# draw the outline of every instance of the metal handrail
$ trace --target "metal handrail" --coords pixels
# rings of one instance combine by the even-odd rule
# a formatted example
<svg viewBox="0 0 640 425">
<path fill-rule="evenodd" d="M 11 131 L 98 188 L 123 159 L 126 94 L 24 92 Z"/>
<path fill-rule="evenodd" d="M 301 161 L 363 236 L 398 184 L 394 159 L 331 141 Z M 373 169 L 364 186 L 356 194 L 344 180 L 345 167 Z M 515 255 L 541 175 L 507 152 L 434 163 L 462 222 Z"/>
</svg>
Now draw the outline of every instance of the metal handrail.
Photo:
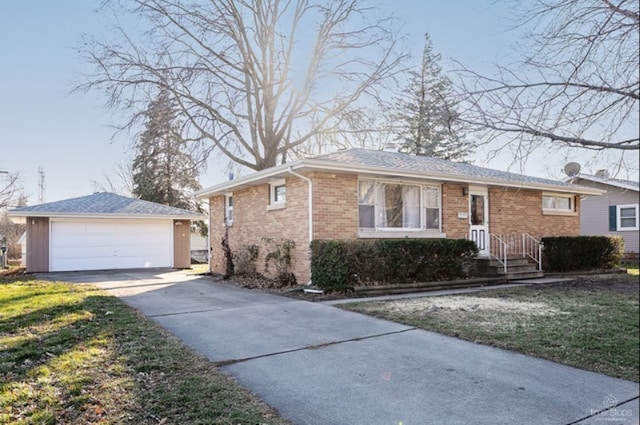
<svg viewBox="0 0 640 425">
<path fill-rule="evenodd" d="M 522 256 L 522 258 L 531 258 L 536 264 L 537 270 L 542 271 L 542 252 L 543 244 L 527 233 L 517 234 L 500 235 L 490 234 L 490 249 L 489 253 L 491 258 L 495 259 L 503 268 L 505 273 L 507 273 L 508 267 L 508 260 L 509 256 Z"/>
<path fill-rule="evenodd" d="M 494 234 L 489 234 L 490 238 L 490 246 L 489 253 L 490 257 L 495 259 L 499 263 L 503 266 L 504 273 L 507 274 L 508 264 L 508 260 L 509 244 L 505 242 L 498 236 Z"/>
<path fill-rule="evenodd" d="M 527 256 L 533 260 L 537 265 L 537 269 L 542 272 L 542 255 L 543 243 L 539 241 L 532 236 L 526 233 L 522 234 L 523 256 Z"/>
</svg>

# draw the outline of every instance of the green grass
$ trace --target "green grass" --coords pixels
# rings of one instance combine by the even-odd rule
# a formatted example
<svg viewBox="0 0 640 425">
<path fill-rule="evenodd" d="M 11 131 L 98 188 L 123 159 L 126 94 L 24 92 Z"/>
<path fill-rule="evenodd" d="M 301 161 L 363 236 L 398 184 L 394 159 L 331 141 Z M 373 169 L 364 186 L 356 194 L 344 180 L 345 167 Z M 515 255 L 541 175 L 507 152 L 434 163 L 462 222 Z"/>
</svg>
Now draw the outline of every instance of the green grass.
<svg viewBox="0 0 640 425">
<path fill-rule="evenodd" d="M 347 304 L 344 308 L 483 344 L 499 347 L 619 378 L 639 382 L 639 299 L 637 278 L 626 275 L 620 275 L 629 282 L 624 286 L 607 283 L 602 284 L 545 286 L 541 285 L 445 297 L 433 297 L 408 300 L 369 302 Z"/>
<path fill-rule="evenodd" d="M 90 286 L 19 279 L 0 279 L 0 424 L 7 424 L 253 424 L 288 424 L 286 420 L 236 383 L 233 378 L 217 369 L 203 357 L 185 347 L 174 337 L 145 318 L 116 298 Z"/>
</svg>

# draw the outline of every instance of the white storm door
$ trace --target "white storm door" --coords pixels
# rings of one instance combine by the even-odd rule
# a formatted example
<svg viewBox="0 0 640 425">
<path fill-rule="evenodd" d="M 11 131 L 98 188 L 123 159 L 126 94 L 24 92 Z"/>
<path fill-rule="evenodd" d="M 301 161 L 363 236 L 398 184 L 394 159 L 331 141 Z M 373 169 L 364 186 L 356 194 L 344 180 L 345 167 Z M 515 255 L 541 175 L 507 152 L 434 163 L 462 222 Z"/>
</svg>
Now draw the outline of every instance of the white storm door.
<svg viewBox="0 0 640 425">
<path fill-rule="evenodd" d="M 474 241 L 478 248 L 480 256 L 489 256 L 489 231 L 488 222 L 489 224 L 488 191 L 486 188 L 471 187 L 469 191 L 469 213 L 470 227 L 469 234 L 470 240 Z"/>
</svg>

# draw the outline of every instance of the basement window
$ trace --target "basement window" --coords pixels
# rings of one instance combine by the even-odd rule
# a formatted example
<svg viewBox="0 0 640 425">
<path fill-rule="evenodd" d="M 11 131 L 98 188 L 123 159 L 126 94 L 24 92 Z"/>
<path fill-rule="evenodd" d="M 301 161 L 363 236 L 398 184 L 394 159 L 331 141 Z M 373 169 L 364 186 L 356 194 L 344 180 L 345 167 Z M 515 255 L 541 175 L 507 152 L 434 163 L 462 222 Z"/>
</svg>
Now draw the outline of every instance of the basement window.
<svg viewBox="0 0 640 425">
<path fill-rule="evenodd" d="M 543 193 L 542 198 L 542 207 L 543 213 L 548 214 L 560 214 L 558 215 L 567 214 L 573 214 L 576 212 L 575 205 L 575 196 L 567 194 L 549 194 Z"/>
</svg>

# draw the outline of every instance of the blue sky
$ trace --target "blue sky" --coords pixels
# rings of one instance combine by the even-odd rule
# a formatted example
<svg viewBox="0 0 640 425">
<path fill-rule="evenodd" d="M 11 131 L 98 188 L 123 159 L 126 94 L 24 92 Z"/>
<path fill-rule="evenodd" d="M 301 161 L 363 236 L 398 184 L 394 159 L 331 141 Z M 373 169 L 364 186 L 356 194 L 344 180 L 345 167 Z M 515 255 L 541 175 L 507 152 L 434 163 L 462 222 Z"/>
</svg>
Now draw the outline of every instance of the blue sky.
<svg viewBox="0 0 640 425">
<path fill-rule="evenodd" d="M 21 173 L 24 189 L 31 205 L 38 202 L 38 166 L 45 171 L 45 202 L 89 194 L 96 190 L 95 181 L 101 182 L 129 157 L 132 140 L 124 134 L 112 139 L 114 132 L 111 126 L 118 121 L 103 105 L 103 99 L 99 93 L 71 93 L 71 89 L 80 81 L 86 66 L 76 51 L 84 34 L 106 34 L 106 18 L 95 11 L 101 0 L 22 0 L 0 2 L 0 130 L 0 170 Z M 422 49 L 424 32 L 430 33 L 435 51 L 441 53 L 444 59 L 454 58 L 475 69 L 487 68 L 490 63 L 506 58 L 516 35 L 504 31 L 509 24 L 503 18 L 505 11 L 489 6 L 490 0 L 376 0 L 380 6 L 393 11 L 404 24 L 403 29 L 408 33 L 417 61 Z M 545 177 L 560 176 L 562 165 L 570 160 L 581 162 L 579 154 L 530 161 L 524 172 Z M 224 179 L 225 173 L 213 162 L 200 180 L 205 187 Z M 480 151 L 477 164 L 505 170 L 509 167 L 509 159 L 506 155 L 487 163 Z"/>
</svg>

